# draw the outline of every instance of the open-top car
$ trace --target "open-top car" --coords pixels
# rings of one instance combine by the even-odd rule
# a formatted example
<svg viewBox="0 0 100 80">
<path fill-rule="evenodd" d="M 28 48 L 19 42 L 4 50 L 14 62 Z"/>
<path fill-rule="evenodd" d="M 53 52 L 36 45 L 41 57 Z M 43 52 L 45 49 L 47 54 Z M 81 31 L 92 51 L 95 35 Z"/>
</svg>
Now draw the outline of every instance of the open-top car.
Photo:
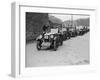
<svg viewBox="0 0 100 80">
<path fill-rule="evenodd" d="M 83 35 L 88 32 L 89 32 L 89 27 L 87 26 L 79 26 L 77 30 L 78 30 L 78 35 L 82 36 Z"/>
<path fill-rule="evenodd" d="M 51 29 L 50 32 L 43 32 L 43 34 L 39 35 L 37 38 L 37 50 L 41 50 L 43 48 L 41 47 L 52 48 L 55 52 L 57 50 L 58 46 L 59 46 L 63 44 L 62 35 L 63 34 L 59 33 L 58 28 L 54 29 Z"/>
<path fill-rule="evenodd" d="M 74 37 L 78 35 L 77 34 L 76 27 L 69 27 L 69 29 L 70 37 Z"/>
<path fill-rule="evenodd" d="M 70 34 L 68 29 L 66 28 L 62 28 L 62 30 L 63 40 L 71 39 L 70 38 Z"/>
</svg>

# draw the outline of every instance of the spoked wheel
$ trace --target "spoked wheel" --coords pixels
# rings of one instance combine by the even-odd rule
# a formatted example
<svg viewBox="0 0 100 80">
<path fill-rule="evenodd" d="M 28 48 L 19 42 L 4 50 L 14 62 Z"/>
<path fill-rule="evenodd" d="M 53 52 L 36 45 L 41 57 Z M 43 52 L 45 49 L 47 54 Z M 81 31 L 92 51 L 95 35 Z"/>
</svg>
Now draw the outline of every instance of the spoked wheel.
<svg viewBox="0 0 100 80">
<path fill-rule="evenodd" d="M 37 41 L 37 50 L 41 50 L 40 41 Z"/>
</svg>

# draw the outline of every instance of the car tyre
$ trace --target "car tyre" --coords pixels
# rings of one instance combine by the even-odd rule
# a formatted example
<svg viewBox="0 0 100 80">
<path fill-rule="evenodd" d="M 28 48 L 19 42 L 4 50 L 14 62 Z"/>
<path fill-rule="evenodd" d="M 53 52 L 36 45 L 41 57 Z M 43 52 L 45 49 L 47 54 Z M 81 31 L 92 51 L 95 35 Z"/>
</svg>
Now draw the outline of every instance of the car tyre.
<svg viewBox="0 0 100 80">
<path fill-rule="evenodd" d="M 57 41 L 55 40 L 53 46 L 55 52 L 57 49 Z"/>
<path fill-rule="evenodd" d="M 63 45 L 63 41 L 61 41 L 60 44 Z"/>
<path fill-rule="evenodd" d="M 41 50 L 40 41 L 37 41 L 37 50 Z"/>
</svg>

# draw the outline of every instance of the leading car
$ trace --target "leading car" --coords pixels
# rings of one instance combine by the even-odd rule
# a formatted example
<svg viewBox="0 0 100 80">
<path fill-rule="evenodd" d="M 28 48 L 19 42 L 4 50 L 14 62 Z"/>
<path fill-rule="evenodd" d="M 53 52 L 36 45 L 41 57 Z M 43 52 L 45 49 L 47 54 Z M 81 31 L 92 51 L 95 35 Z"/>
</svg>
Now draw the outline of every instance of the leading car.
<svg viewBox="0 0 100 80">
<path fill-rule="evenodd" d="M 37 37 L 37 46 L 36 44 L 37 50 L 39 50 L 43 49 L 43 47 L 49 48 L 54 50 L 55 52 L 57 50 L 58 46 L 63 45 L 63 42 L 62 35 L 58 30 L 58 28 L 54 29 L 52 29 L 48 32 L 47 30 L 47 32 L 43 32 L 43 34 L 42 34 Z"/>
</svg>

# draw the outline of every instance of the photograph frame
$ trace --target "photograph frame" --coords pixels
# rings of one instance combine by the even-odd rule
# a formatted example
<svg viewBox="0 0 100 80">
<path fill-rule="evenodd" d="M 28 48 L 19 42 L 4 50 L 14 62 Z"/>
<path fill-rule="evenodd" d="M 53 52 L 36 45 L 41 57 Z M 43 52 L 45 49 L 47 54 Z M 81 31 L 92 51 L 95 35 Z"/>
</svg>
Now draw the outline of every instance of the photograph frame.
<svg viewBox="0 0 100 80">
<path fill-rule="evenodd" d="M 65 8 L 61 7 L 55 7 L 39 6 L 32 6 L 33 4 L 20 3 L 14 2 L 13 4 L 12 2 L 11 19 L 12 19 L 11 24 L 11 36 L 12 36 L 11 40 L 12 44 L 11 47 L 12 45 L 11 54 L 11 75 L 14 77 L 30 76 L 39 75 L 45 75 L 60 74 L 64 73 L 64 74 L 85 72 L 94 71 L 96 69 L 95 64 L 96 64 L 95 59 L 95 49 L 94 45 L 95 41 L 95 28 L 92 26 L 96 25 L 95 18 L 96 20 L 96 9 L 94 8 L 89 8 L 89 9 L 85 7 L 75 7 L 69 6 Z M 22 21 L 23 22 L 20 18 L 21 18 L 21 11 L 22 11 L 22 15 L 23 15 L 24 9 L 24 7 L 23 10 L 21 8 L 21 7 L 25 6 L 29 8 L 30 6 L 31 8 L 29 9 L 26 9 L 26 11 L 34 11 L 32 10 L 36 11 L 34 9 L 31 9 L 32 7 L 40 8 L 36 12 L 38 11 L 39 13 L 39 11 L 44 12 L 40 10 L 40 9 L 44 9 L 45 12 L 45 8 L 49 14 L 51 10 L 51 13 L 53 9 L 56 10 L 55 12 L 59 11 L 60 10 L 68 10 L 71 14 L 73 11 L 77 11 L 73 13 L 75 13 L 75 14 L 79 12 L 76 10 L 81 10 L 80 13 L 81 14 L 86 10 L 88 14 L 92 16 L 92 20 L 90 17 L 91 28 L 90 35 L 90 61 L 91 59 L 90 65 L 81 65 L 75 66 L 77 65 L 73 66 L 60 66 L 50 67 L 46 67 L 30 68 L 26 69 L 23 63 L 24 61 L 25 63 L 25 54 L 22 53 L 25 53 L 25 49 L 23 49 L 23 45 L 25 45 L 25 44 L 21 42 L 25 42 L 25 35 L 24 38 L 22 37 L 25 33 L 25 31 L 23 31 L 23 27 L 20 27 L 24 24 L 21 25 Z M 69 10 L 70 9 L 72 10 Z M 66 14 L 66 11 L 65 12 Z"/>
</svg>

